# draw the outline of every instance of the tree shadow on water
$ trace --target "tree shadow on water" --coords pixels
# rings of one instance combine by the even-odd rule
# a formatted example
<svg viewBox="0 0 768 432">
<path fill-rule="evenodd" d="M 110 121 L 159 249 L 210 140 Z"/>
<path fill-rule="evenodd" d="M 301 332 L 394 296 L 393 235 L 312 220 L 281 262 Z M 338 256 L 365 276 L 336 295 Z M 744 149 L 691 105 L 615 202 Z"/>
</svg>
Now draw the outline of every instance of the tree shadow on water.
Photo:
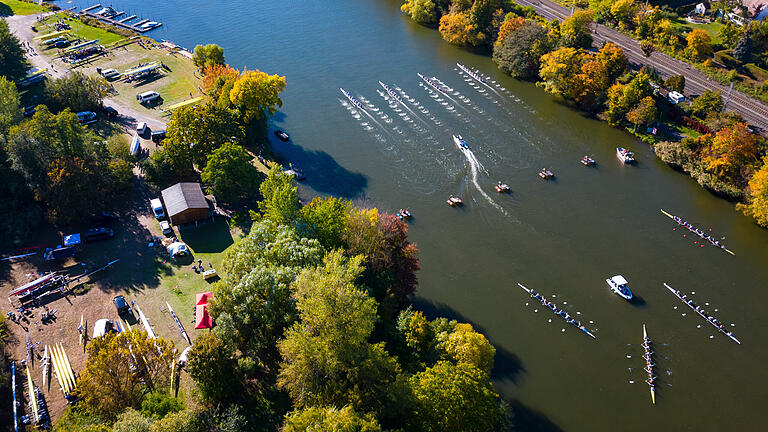
<svg viewBox="0 0 768 432">
<path fill-rule="evenodd" d="M 490 343 L 496 348 L 496 353 L 494 359 L 494 364 L 491 374 L 491 378 L 495 380 L 502 380 L 516 382 L 520 374 L 526 372 L 519 357 L 510 351 L 489 339 Z M 471 324 L 475 330 L 487 336 L 487 331 L 481 326 L 473 322 L 451 307 L 443 303 L 433 302 L 419 297 L 415 297 L 412 302 L 414 308 L 423 312 L 428 319 L 432 320 L 441 317 L 460 322 Z"/>
<path fill-rule="evenodd" d="M 351 199 L 361 196 L 367 187 L 368 180 L 364 175 L 358 172 L 352 172 L 343 167 L 330 155 L 323 151 L 311 151 L 293 143 L 293 141 L 283 142 L 277 139 L 271 131 L 268 136 L 272 150 L 284 160 L 283 165 L 287 167 L 289 162 L 295 164 L 303 173 L 307 180 L 302 182 L 318 192 Z"/>
<path fill-rule="evenodd" d="M 564 432 L 562 428 L 553 423 L 545 414 L 525 406 L 518 400 L 512 400 L 508 402 L 513 412 L 514 432 Z"/>
</svg>

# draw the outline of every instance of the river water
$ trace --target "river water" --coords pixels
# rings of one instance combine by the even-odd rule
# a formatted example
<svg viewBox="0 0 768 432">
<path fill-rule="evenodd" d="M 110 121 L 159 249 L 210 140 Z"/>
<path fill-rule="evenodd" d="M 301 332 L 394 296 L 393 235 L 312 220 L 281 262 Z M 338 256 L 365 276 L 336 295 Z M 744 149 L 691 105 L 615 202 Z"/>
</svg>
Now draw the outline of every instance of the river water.
<svg viewBox="0 0 768 432">
<path fill-rule="evenodd" d="M 421 250 L 421 268 L 417 304 L 426 311 L 468 321 L 484 332 L 498 349 L 494 379 L 499 393 L 514 406 L 520 430 L 607 431 L 675 430 L 740 431 L 763 429 L 763 406 L 768 400 L 766 291 L 768 234 L 734 209 L 732 204 L 713 196 L 654 158 L 650 149 L 627 134 L 567 108 L 535 86 L 508 78 L 498 71 L 490 59 L 443 43 L 437 31 L 418 26 L 401 15 L 398 0 L 186 1 L 145 2 L 114 0 L 112 6 L 165 24 L 148 35 L 192 48 L 200 42 L 223 45 L 229 64 L 287 76 L 283 108 L 273 122 L 293 137 L 289 145 L 273 140 L 276 151 L 305 170 L 304 195 L 332 194 L 365 201 L 391 212 L 405 206 L 413 212 L 410 234 Z M 531 302 L 517 282 L 553 297 L 597 335 L 594 340 Z M 661 207 L 715 233 L 737 256 L 699 245 L 659 211 Z M 681 290 L 730 326 L 742 346 L 718 333 L 665 289 L 663 282 Z M 659 377 L 656 406 L 652 406 L 644 378 L 641 342 L 644 322 L 654 342 Z M 639 300 L 631 305 L 609 291 L 604 279 L 618 273 L 625 275 Z M 486 87 L 459 72 L 456 61 L 478 69 L 498 83 Z M 451 88 L 447 96 L 430 90 L 416 74 L 432 75 Z M 637 165 L 623 167 L 614 156 L 618 145 L 636 151 Z M 462 153 L 451 140 L 453 132 L 464 135 L 473 153 Z M 379 80 L 395 88 L 404 104 L 385 98 Z M 449 194 L 461 195 L 466 205 L 458 210 L 445 205 Z M 501 196 L 492 189 L 498 179 L 509 183 L 513 193 Z M 362 103 L 366 111 L 354 109 L 338 88 L 342 87 Z M 544 166 L 555 172 L 555 181 L 542 181 L 536 174 Z M 596 168 L 586 168 L 578 162 L 587 153 L 599 162 Z"/>
</svg>

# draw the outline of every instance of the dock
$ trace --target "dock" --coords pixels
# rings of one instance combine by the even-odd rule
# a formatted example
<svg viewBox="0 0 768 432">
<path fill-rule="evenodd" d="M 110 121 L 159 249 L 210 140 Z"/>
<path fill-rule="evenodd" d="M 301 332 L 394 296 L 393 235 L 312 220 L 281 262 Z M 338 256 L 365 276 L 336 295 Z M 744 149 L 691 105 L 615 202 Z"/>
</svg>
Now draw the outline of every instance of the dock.
<svg viewBox="0 0 768 432">
<path fill-rule="evenodd" d="M 103 5 L 97 4 L 81 10 L 80 15 L 95 19 L 117 27 L 123 28 L 134 31 L 138 33 L 144 33 L 157 28 L 163 25 L 161 22 L 156 22 L 149 19 L 143 19 L 138 22 L 131 24 L 129 22 L 137 17 L 135 14 L 119 20 L 117 18 L 125 14 L 123 11 L 114 11 L 109 17 L 98 13 L 104 10 L 95 11 Z"/>
</svg>

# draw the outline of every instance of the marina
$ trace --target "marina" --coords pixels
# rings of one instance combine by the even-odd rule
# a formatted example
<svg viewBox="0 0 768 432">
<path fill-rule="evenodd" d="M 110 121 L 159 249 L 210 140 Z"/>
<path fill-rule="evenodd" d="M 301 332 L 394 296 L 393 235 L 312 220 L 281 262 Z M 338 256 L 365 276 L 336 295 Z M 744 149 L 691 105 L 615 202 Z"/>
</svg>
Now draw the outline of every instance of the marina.
<svg viewBox="0 0 768 432">
<path fill-rule="evenodd" d="M 79 13 L 80 15 L 95 19 L 114 26 L 134 31 L 138 33 L 144 33 L 156 29 L 164 24 L 148 19 L 142 19 L 134 23 L 129 22 L 137 18 L 135 14 L 120 19 L 116 19 L 126 14 L 124 11 L 117 11 L 109 7 L 102 7 L 102 4 L 96 4 L 83 9 Z"/>
</svg>

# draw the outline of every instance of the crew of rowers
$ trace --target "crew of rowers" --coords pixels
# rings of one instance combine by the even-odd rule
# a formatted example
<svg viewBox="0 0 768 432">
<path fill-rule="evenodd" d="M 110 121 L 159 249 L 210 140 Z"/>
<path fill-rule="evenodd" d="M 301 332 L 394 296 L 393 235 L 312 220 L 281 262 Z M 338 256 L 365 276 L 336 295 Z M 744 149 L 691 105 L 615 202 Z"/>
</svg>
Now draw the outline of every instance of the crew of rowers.
<svg viewBox="0 0 768 432">
<path fill-rule="evenodd" d="M 648 374 L 648 378 L 645 382 L 654 390 L 655 376 L 653 373 L 653 368 L 655 365 L 652 361 L 652 356 L 653 352 L 650 348 L 651 339 L 644 335 L 644 340 L 642 346 L 645 352 L 644 351 L 643 357 L 646 362 L 646 366 L 644 369 Z"/>
<path fill-rule="evenodd" d="M 530 296 L 540 301 L 542 305 L 546 306 L 551 310 L 557 315 L 561 316 L 567 322 L 575 326 L 583 331 L 587 331 L 580 321 L 573 319 L 568 313 L 563 310 L 558 308 L 556 304 L 547 300 L 544 296 L 530 290 Z"/>
<path fill-rule="evenodd" d="M 706 319 L 714 326 L 720 330 L 720 331 L 729 336 L 732 336 L 732 332 L 731 332 L 721 323 L 714 317 L 710 315 L 701 307 L 697 305 L 690 299 L 688 299 L 686 295 L 681 293 L 679 290 L 675 290 L 675 293 L 678 297 Z"/>
<path fill-rule="evenodd" d="M 679 224 L 687 228 L 692 232 L 696 234 L 703 239 L 708 241 L 715 246 L 722 248 L 726 248 L 720 242 L 711 236 L 706 234 L 699 229 L 694 227 L 689 223 L 676 216 L 673 216 L 673 220 Z"/>
</svg>

